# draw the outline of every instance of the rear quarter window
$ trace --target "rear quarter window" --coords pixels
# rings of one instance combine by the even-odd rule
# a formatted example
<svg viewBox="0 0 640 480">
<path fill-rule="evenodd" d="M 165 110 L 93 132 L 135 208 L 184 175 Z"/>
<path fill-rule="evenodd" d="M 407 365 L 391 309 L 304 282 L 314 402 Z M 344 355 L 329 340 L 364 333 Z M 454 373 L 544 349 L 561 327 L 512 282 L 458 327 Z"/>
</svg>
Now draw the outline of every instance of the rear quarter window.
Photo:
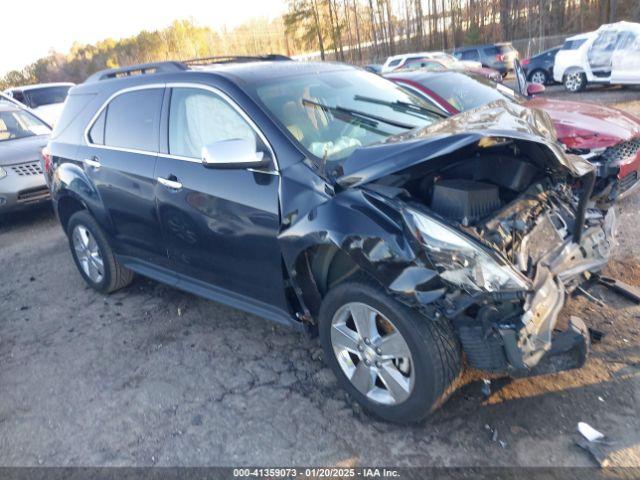
<svg viewBox="0 0 640 480">
<path fill-rule="evenodd" d="M 473 49 L 474 50 L 469 50 L 463 51 L 461 56 L 460 59 L 463 60 L 470 60 L 472 61 L 479 60 L 479 54 L 477 50 Z"/>
<path fill-rule="evenodd" d="M 60 117 L 56 123 L 52 134 L 52 138 L 56 138 L 62 134 L 89 104 L 96 94 L 75 94 L 73 95 L 68 95 L 65 101 L 63 109 Z"/>
<path fill-rule="evenodd" d="M 498 48 L 494 46 L 490 47 L 487 47 L 483 49 L 484 54 L 488 56 L 494 56 L 498 54 L 499 52 Z"/>
</svg>

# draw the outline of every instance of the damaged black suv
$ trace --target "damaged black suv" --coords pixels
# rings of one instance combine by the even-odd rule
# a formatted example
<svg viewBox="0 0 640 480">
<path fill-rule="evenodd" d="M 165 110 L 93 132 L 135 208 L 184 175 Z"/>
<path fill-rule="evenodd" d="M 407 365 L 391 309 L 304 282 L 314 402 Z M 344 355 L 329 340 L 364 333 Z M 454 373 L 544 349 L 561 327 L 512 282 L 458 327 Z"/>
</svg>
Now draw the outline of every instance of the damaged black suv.
<svg viewBox="0 0 640 480">
<path fill-rule="evenodd" d="M 607 263 L 612 245 L 613 210 L 603 211 L 591 202 L 594 168 L 579 157 L 566 154 L 554 140 L 553 128 L 543 113 L 501 101 L 449 118 L 384 78 L 347 66 L 266 59 L 209 65 L 168 62 L 99 72 L 71 91 L 45 155 L 45 169 L 57 215 L 68 237 L 72 256 L 85 282 L 105 294 L 128 285 L 134 272 L 275 321 L 319 333 L 326 359 L 344 388 L 370 412 L 392 421 L 416 421 L 438 407 L 452 391 L 464 363 L 489 372 L 520 376 L 577 367 L 585 361 L 589 339 L 584 323 L 576 317 L 561 326 L 558 318 L 568 292 Z"/>
</svg>

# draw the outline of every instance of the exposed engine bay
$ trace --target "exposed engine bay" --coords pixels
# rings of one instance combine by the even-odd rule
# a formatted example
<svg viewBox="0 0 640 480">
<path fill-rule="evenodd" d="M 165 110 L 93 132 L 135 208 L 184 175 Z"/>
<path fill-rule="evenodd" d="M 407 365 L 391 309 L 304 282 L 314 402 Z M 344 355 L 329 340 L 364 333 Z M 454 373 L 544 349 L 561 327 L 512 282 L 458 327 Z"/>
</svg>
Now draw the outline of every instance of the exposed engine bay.
<svg viewBox="0 0 640 480">
<path fill-rule="evenodd" d="M 470 236 L 490 250 L 500 253 L 503 260 L 527 280 L 527 289 L 506 289 L 483 293 L 467 287 L 461 271 L 470 264 L 462 253 L 456 260 L 461 268 L 452 272 L 450 256 L 448 265 L 438 264 L 438 255 L 428 255 L 445 280 L 452 280 L 459 289 L 446 295 L 442 303 L 445 313 L 455 325 L 470 363 L 479 369 L 523 375 L 532 370 L 552 347 L 554 339 L 557 317 L 564 304 L 566 295 L 607 263 L 614 240 L 614 210 L 602 211 L 589 199 L 594 183 L 589 184 L 589 176 L 575 177 L 560 169 L 551 168 L 534 158 L 535 151 L 514 142 L 477 150 L 468 156 L 449 159 L 445 166 L 419 175 L 385 177 L 384 185 L 401 188 L 413 201 L 417 199 L 438 218 Z M 565 350 L 576 350 L 584 362 L 586 326 L 578 319 L 573 319 L 567 335 L 573 340 L 565 342 Z"/>
<path fill-rule="evenodd" d="M 418 198 L 437 215 L 444 218 L 489 247 L 498 251 L 521 272 L 530 278 L 534 278 L 538 263 L 544 260 L 565 282 L 583 272 L 605 264 L 610 252 L 610 242 L 604 240 L 605 213 L 594 205 L 587 205 L 583 220 L 579 216 L 582 180 L 567 176 L 563 178 L 546 168 L 542 168 L 512 144 L 483 152 L 451 163 L 446 167 L 417 179 L 405 180 L 402 186 L 413 199 Z M 568 270 L 562 270 L 561 265 L 553 261 L 553 253 L 571 244 L 576 230 L 576 222 L 582 222 L 579 253 L 572 255 L 572 260 L 578 262 L 573 266 L 561 263 Z"/>
</svg>

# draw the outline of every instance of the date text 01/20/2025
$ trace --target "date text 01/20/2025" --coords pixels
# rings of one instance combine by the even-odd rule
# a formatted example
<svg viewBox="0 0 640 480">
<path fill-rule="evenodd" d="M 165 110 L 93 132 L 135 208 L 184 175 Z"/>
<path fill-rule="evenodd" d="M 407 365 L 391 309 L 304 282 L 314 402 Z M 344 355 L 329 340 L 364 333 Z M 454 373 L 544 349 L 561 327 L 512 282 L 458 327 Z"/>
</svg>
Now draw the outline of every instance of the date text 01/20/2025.
<svg viewBox="0 0 640 480">
<path fill-rule="evenodd" d="M 358 468 L 326 467 L 300 469 L 292 468 L 239 468 L 232 471 L 235 478 L 249 477 L 258 478 L 361 478 L 398 478 L 399 474 L 398 470 L 385 468 Z"/>
</svg>

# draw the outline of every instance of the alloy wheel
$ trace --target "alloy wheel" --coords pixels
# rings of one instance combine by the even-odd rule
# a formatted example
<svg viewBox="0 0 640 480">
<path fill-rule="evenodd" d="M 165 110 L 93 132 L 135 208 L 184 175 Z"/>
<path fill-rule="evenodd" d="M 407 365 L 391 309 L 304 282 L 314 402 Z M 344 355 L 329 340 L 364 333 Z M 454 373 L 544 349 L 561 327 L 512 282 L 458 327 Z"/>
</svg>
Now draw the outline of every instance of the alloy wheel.
<svg viewBox="0 0 640 480">
<path fill-rule="evenodd" d="M 102 256 L 98 245 L 94 237 L 88 229 L 82 225 L 78 225 L 73 229 L 72 236 L 72 240 L 75 252 L 79 263 L 84 273 L 95 283 L 100 283 L 104 277 L 104 266 Z"/>
<path fill-rule="evenodd" d="M 538 70 L 531 75 L 531 82 L 536 84 L 540 84 L 544 85 L 546 81 L 546 77 L 545 73 L 539 70 Z"/>
<path fill-rule="evenodd" d="M 392 321 L 375 309 L 363 303 L 352 302 L 344 305 L 333 316 L 331 327 L 331 343 L 334 354 L 343 372 L 357 390 L 371 400 L 380 404 L 395 405 L 404 402 L 410 395 L 415 383 L 414 363 L 407 342 Z"/>
<path fill-rule="evenodd" d="M 582 76 L 580 72 L 573 72 L 575 73 L 568 74 L 565 81 L 565 85 L 568 90 L 572 92 L 576 92 L 581 88 L 582 84 Z"/>
</svg>

